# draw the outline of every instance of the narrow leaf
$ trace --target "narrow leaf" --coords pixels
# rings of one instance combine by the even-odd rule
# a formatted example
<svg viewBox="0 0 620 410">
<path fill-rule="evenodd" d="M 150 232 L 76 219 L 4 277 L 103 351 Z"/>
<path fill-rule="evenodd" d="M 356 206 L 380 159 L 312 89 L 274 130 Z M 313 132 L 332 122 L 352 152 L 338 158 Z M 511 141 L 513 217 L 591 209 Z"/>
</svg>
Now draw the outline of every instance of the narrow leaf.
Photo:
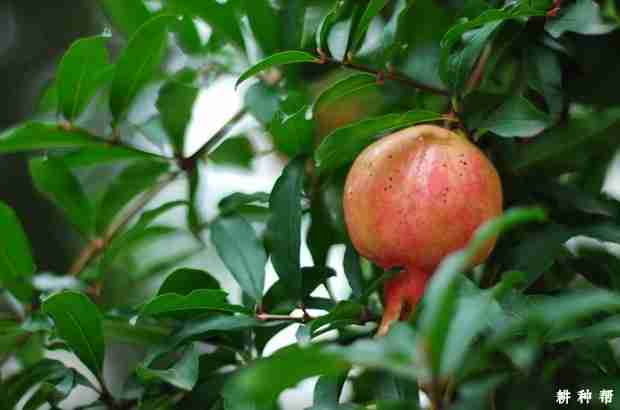
<svg viewBox="0 0 620 410">
<path fill-rule="evenodd" d="M 22 125 L 8 130 L 0 135 L 0 153 L 11 153 L 44 149 L 76 148 L 80 147 L 95 146 L 102 143 L 93 136 L 86 132 L 81 130 L 75 130 L 69 131 L 61 128 L 57 125 L 37 122 L 29 122 Z"/>
<path fill-rule="evenodd" d="M 360 21 L 357 26 L 354 38 L 354 49 L 357 49 L 361 46 L 371 22 L 381 11 L 387 4 L 389 0 L 370 0 L 366 9 L 362 16 Z"/>
<path fill-rule="evenodd" d="M 309 53 L 302 51 L 284 51 L 272 55 L 259 62 L 241 74 L 235 85 L 237 87 L 244 81 L 253 76 L 273 66 L 307 62 L 316 63 L 320 61 L 317 57 Z"/>
<path fill-rule="evenodd" d="M 6 288 L 16 297 L 24 302 L 31 303 L 33 295 L 33 288 L 30 280 L 35 271 L 35 265 L 31 252 L 31 248 L 27 237 L 17 216 L 12 209 L 0 200 L 0 226 L 2 226 L 2 235 L 0 235 L 0 285 Z"/>
<path fill-rule="evenodd" d="M 354 74 L 332 85 L 321 93 L 314 103 L 313 108 L 313 112 L 317 113 L 329 106 L 336 101 L 349 95 L 366 88 L 374 86 L 377 86 L 377 80 L 375 76 L 364 73 L 359 74 Z"/>
</svg>

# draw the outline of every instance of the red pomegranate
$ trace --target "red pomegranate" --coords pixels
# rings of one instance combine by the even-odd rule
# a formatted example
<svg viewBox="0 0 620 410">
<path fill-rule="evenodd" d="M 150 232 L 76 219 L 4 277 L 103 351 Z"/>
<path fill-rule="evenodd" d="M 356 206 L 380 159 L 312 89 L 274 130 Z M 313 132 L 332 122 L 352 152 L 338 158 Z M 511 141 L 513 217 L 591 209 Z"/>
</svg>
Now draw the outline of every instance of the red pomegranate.
<svg viewBox="0 0 620 410">
<path fill-rule="evenodd" d="M 493 165 L 480 150 L 465 137 L 446 129 L 431 125 L 421 125 L 409 128 L 382 138 L 368 147 L 358 156 L 347 177 L 343 201 L 346 225 L 353 244 L 360 254 L 385 269 L 400 267 L 404 270 L 385 284 L 385 308 L 378 334 L 385 334 L 393 321 L 409 315 L 423 294 L 428 280 L 443 258 L 466 245 L 477 227 L 502 213 L 502 191 L 500 179 Z M 494 248 L 494 240 L 475 258 L 474 265 L 482 263 Z"/>
</svg>

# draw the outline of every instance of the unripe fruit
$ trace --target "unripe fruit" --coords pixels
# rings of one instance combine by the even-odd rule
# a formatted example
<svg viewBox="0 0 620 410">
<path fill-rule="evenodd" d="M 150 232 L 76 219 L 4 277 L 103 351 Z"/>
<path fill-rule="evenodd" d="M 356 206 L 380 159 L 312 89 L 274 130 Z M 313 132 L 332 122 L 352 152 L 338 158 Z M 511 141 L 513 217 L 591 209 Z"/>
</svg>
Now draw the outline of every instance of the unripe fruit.
<svg viewBox="0 0 620 410">
<path fill-rule="evenodd" d="M 481 224 L 501 214 L 502 210 L 502 191 L 500 179 L 493 165 L 478 148 L 465 137 L 439 126 L 421 125 L 409 128 L 382 138 L 368 147 L 358 156 L 347 177 L 343 203 L 347 228 L 353 244 L 360 254 L 385 269 L 402 267 L 403 271 L 385 284 L 385 311 L 379 334 L 386 333 L 391 322 L 409 313 L 421 297 L 430 276 L 445 256 L 464 247 Z M 494 248 L 494 239 L 474 259 L 474 265 L 482 263 Z"/>
</svg>

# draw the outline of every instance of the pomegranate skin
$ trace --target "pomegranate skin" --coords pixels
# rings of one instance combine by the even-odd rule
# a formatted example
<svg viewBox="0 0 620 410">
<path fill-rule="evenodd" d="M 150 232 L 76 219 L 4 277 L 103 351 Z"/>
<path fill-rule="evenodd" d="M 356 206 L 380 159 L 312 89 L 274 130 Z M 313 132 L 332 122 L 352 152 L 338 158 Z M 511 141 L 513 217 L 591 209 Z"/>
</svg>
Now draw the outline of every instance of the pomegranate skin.
<svg viewBox="0 0 620 410">
<path fill-rule="evenodd" d="M 465 246 L 479 226 L 502 213 L 502 191 L 500 179 L 493 165 L 480 150 L 465 137 L 446 129 L 431 125 L 420 125 L 403 130 L 382 138 L 369 146 L 358 156 L 347 177 L 343 201 L 346 225 L 353 244 L 360 254 L 385 269 L 400 267 L 404 268 L 397 281 L 400 285 L 386 284 L 386 293 L 393 292 L 399 293 L 401 303 L 419 300 L 429 276 L 445 256 Z M 474 259 L 473 266 L 483 262 L 496 244 L 493 239 Z M 399 286 L 410 289 L 409 294 L 392 290 Z M 405 280 L 405 276 L 416 276 L 415 286 L 410 278 Z M 387 302 L 398 299 L 386 297 Z M 390 307 L 386 305 L 386 314 Z"/>
</svg>

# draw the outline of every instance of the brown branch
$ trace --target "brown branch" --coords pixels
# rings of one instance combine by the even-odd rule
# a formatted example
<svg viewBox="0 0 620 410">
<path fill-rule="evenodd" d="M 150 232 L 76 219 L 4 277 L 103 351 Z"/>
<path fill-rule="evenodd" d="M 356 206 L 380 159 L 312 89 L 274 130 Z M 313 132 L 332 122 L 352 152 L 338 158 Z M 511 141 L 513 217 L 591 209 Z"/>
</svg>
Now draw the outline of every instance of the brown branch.
<svg viewBox="0 0 620 410">
<path fill-rule="evenodd" d="M 122 229 L 156 196 L 177 177 L 181 173 L 177 171 L 166 175 L 159 183 L 150 190 L 143 194 L 141 198 L 127 210 L 127 212 L 109 226 L 102 236 L 92 239 L 82 250 L 71 266 L 68 274 L 76 276 L 97 256 L 105 249 Z"/>
<path fill-rule="evenodd" d="M 423 91 L 435 94 L 446 96 L 450 95 L 448 91 L 426 84 L 420 82 L 410 77 L 403 73 L 391 69 L 386 71 L 375 69 L 358 63 L 354 63 L 348 56 L 346 60 L 342 61 L 329 57 L 323 52 L 319 50 L 320 63 L 326 63 L 338 65 L 342 67 L 349 68 L 358 71 L 375 75 L 380 83 L 386 79 L 403 83 Z"/>
</svg>

